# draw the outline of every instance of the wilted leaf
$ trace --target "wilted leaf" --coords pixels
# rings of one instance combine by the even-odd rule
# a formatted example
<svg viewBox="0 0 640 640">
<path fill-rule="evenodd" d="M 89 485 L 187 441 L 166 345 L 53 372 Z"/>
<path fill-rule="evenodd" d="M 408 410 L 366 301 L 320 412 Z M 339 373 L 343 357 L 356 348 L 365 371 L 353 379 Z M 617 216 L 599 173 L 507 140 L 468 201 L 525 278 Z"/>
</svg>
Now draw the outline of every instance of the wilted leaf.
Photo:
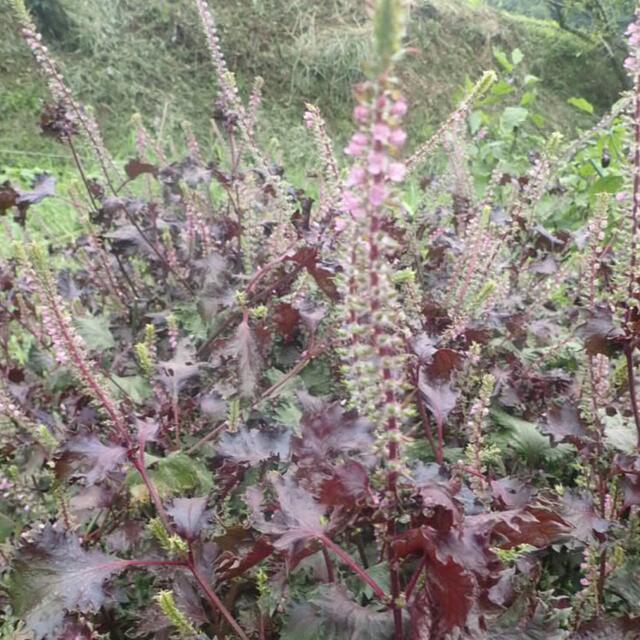
<svg viewBox="0 0 640 640">
<path fill-rule="evenodd" d="M 104 584 L 107 579 L 127 566 L 127 562 L 98 551 L 84 551 L 73 534 L 58 532 L 47 526 L 36 542 L 27 543 L 20 548 L 12 564 L 12 572 L 9 584 L 9 590 L 12 606 L 16 615 L 23 619 L 38 639 L 52 636 L 63 620 L 67 611 L 88 612 L 97 611 L 105 601 Z"/>
</svg>

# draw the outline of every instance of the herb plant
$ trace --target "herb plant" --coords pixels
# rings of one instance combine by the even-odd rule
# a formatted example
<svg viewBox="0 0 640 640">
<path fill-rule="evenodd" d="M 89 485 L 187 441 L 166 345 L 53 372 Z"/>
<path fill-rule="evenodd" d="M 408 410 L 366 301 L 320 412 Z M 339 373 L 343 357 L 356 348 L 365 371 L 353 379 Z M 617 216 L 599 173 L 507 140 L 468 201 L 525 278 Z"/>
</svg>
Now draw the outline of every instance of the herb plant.
<svg viewBox="0 0 640 640">
<path fill-rule="evenodd" d="M 30 191 L 8 182 L 0 187 L 0 205 L 14 249 L 1 266 L 3 381 L 0 387 L 4 504 L 0 510 L 6 638 L 91 638 L 108 637 L 402 640 L 640 637 L 640 456 L 640 416 L 635 380 L 639 321 L 638 229 L 640 209 L 640 19 L 629 27 L 630 56 L 626 65 L 634 87 L 598 125 L 573 142 L 540 134 L 533 109 L 535 77 L 524 78 L 521 102 L 502 107 L 503 83 L 514 79 L 521 56 L 504 57 L 507 81 L 487 71 L 430 139 L 423 143 L 407 140 L 401 66 L 407 9 L 403 0 L 372 2 L 373 53 L 365 81 L 354 88 L 354 134 L 338 155 L 321 114 L 309 104 L 303 118 L 317 149 L 317 170 L 306 185 L 294 185 L 259 145 L 261 80 L 245 102 L 227 65 L 207 0 L 195 0 L 219 89 L 212 122 L 219 146 L 205 150 L 185 123 L 186 156 L 176 158 L 136 119 L 137 156 L 122 166 L 109 155 L 92 114 L 75 99 L 20 0 L 13 0 L 17 22 L 49 85 L 52 101 L 42 112 L 41 129 L 64 145 L 75 160 L 82 189 L 69 194 L 84 227 L 78 240 L 56 250 L 30 238 L 25 225 L 40 201 L 56 194 L 52 176 L 40 176 Z M 91 152 L 99 172 L 94 176 L 82 158 Z"/>
</svg>

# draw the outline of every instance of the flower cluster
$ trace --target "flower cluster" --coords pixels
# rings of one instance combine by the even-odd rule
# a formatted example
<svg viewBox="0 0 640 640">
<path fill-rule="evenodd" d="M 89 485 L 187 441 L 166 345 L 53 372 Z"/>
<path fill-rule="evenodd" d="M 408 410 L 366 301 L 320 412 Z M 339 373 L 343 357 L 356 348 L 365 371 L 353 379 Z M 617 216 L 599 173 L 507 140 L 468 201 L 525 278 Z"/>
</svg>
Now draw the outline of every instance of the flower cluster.
<svg viewBox="0 0 640 640">
<path fill-rule="evenodd" d="M 126 419 L 112 398 L 101 375 L 95 371 L 95 367 L 88 355 L 85 343 L 73 325 L 70 314 L 56 289 L 56 285 L 48 268 L 46 255 L 42 249 L 35 244 L 28 248 L 20 247 L 20 256 L 25 274 L 30 284 L 37 295 L 40 303 L 38 307 L 46 333 L 51 339 L 55 358 L 59 364 L 70 366 L 78 380 L 109 419 L 116 434 L 122 439 L 127 440 Z"/>
<path fill-rule="evenodd" d="M 355 218 L 363 218 L 369 208 L 380 209 L 391 196 L 393 185 L 403 181 L 406 174 L 406 166 L 398 157 L 408 136 L 402 127 L 402 119 L 407 111 L 407 103 L 399 92 L 394 90 L 384 92 L 371 103 L 367 90 L 361 86 L 360 100 L 354 111 L 354 119 L 359 126 L 358 131 L 354 134 L 345 150 L 346 154 L 356 160 L 350 171 L 346 181 L 342 199 L 342 207 Z"/>
<path fill-rule="evenodd" d="M 640 75 L 640 9 L 637 9 L 635 15 L 635 19 L 629 26 L 626 32 L 630 53 L 630 55 L 625 59 L 624 66 L 635 83 Z"/>
</svg>

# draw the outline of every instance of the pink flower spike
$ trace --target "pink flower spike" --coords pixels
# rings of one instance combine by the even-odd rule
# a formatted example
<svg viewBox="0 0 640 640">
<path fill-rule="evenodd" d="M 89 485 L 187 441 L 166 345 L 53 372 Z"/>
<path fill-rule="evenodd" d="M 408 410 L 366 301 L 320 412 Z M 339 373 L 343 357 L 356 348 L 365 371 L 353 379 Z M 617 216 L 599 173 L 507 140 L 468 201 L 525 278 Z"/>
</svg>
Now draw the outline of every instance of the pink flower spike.
<svg viewBox="0 0 640 640">
<path fill-rule="evenodd" d="M 394 182 L 401 182 L 404 180 L 406 173 L 406 166 L 401 162 L 394 162 L 389 166 L 388 175 L 390 180 Z"/>
<path fill-rule="evenodd" d="M 392 131 L 389 139 L 391 144 L 396 147 L 402 147 L 406 141 L 407 137 L 406 132 L 402 129 L 397 128 Z"/>
<path fill-rule="evenodd" d="M 362 167 L 357 165 L 352 167 L 350 171 L 349 175 L 345 183 L 346 187 L 351 187 L 360 186 L 364 181 L 366 174 L 365 169 Z"/>
<path fill-rule="evenodd" d="M 353 115 L 355 120 L 359 123 L 366 123 L 369 118 L 369 109 L 364 105 L 357 105 L 354 109 Z"/>
<path fill-rule="evenodd" d="M 369 200 L 370 204 L 376 207 L 381 206 L 384 202 L 387 195 L 387 191 L 386 187 L 382 184 L 374 184 L 371 188 L 369 192 Z"/>
<path fill-rule="evenodd" d="M 380 174 L 384 172 L 386 168 L 387 162 L 385 154 L 373 152 L 369 155 L 367 168 L 370 174 L 375 176 Z"/>
<path fill-rule="evenodd" d="M 391 133 L 391 131 L 387 124 L 379 123 L 373 126 L 373 138 L 374 140 L 383 144 L 387 144 Z"/>
<path fill-rule="evenodd" d="M 391 110 L 392 115 L 401 117 L 405 115 L 408 110 L 408 106 L 405 100 L 401 99 L 396 101 L 393 106 Z"/>
</svg>

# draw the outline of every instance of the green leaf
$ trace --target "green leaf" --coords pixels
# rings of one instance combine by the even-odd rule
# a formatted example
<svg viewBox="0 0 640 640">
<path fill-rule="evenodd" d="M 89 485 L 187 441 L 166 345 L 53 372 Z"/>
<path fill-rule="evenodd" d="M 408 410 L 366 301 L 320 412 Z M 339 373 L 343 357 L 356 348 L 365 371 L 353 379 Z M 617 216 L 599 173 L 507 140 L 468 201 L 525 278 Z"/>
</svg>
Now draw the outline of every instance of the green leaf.
<svg viewBox="0 0 640 640">
<path fill-rule="evenodd" d="M 492 86 L 491 90 L 491 94 L 498 96 L 508 95 L 514 92 L 513 86 L 506 81 L 502 80 L 503 81 L 498 82 Z"/>
<path fill-rule="evenodd" d="M 484 116 L 483 112 L 479 111 L 474 111 L 469 115 L 468 120 L 468 124 L 470 132 L 473 136 L 476 134 L 482 125 L 484 120 Z"/>
<path fill-rule="evenodd" d="M 552 448 L 549 438 L 541 433 L 536 424 L 511 415 L 499 409 L 495 409 L 491 411 L 492 418 L 505 430 L 495 438 L 497 445 L 506 452 L 509 448 L 515 451 L 516 455 L 526 463 L 527 467 L 532 468 L 542 464 L 550 458 L 557 457 L 560 447 Z"/>
<path fill-rule="evenodd" d="M 493 54 L 498 63 L 510 74 L 513 70 L 513 64 L 509 60 L 506 54 L 501 50 L 495 47 L 493 49 Z"/>
<path fill-rule="evenodd" d="M 15 522 L 5 514 L 0 513 L 0 542 L 2 542 L 11 536 L 15 529 Z"/>
<path fill-rule="evenodd" d="M 521 106 L 525 107 L 530 105 L 536 101 L 537 95 L 535 91 L 528 91 L 523 94 L 520 102 Z"/>
<path fill-rule="evenodd" d="M 203 463 L 182 453 L 177 453 L 167 457 L 154 460 L 155 464 L 151 465 L 147 472 L 156 486 L 161 496 L 166 497 L 188 493 L 205 494 L 213 488 L 213 481 L 212 474 Z M 137 472 L 131 471 L 126 479 L 131 493 L 138 498 L 147 494 Z"/>
<path fill-rule="evenodd" d="M 109 327 L 109 321 L 107 317 L 103 316 L 86 316 L 84 317 L 75 319 L 75 323 L 80 334 L 90 350 L 101 351 L 112 349 L 115 345 L 115 341 Z"/>
<path fill-rule="evenodd" d="M 512 61 L 514 66 L 518 65 L 522 62 L 524 58 L 524 54 L 522 52 L 519 48 L 517 48 L 512 51 L 511 56 Z"/>
<path fill-rule="evenodd" d="M 116 397 L 120 398 L 125 395 L 135 403 L 140 404 L 152 396 L 152 390 L 150 385 L 144 377 L 138 375 L 122 377 L 111 374 L 110 384 L 112 392 Z"/>
<path fill-rule="evenodd" d="M 594 113 L 594 109 L 593 105 L 583 98 L 571 97 L 567 102 L 571 105 L 580 110 L 587 113 L 592 114 Z"/>
<path fill-rule="evenodd" d="M 509 132 L 523 124 L 529 116 L 529 112 L 526 108 L 520 107 L 507 107 L 503 112 L 500 123 L 501 129 L 506 132 Z"/>
<path fill-rule="evenodd" d="M 606 193 L 617 193 L 623 186 L 625 181 L 623 177 L 618 175 L 607 175 L 596 180 L 589 190 L 591 194 Z"/>
</svg>

